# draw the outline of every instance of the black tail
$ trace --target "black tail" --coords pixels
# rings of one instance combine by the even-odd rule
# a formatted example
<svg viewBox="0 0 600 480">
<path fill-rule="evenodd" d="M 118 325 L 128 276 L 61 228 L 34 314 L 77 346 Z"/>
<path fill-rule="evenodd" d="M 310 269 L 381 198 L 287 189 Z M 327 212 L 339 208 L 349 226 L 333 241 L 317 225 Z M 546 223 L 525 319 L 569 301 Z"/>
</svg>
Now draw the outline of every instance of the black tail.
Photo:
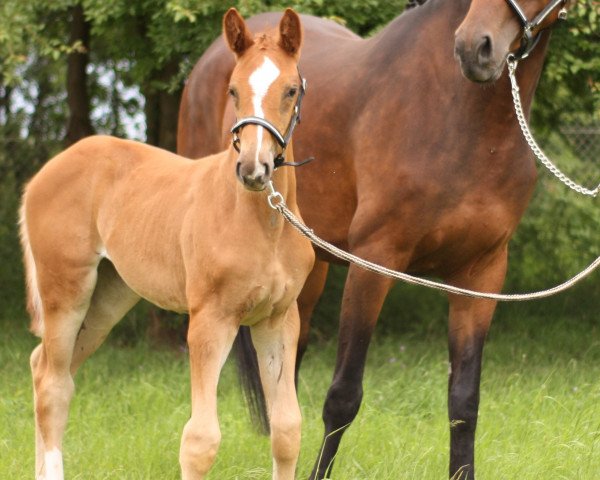
<svg viewBox="0 0 600 480">
<path fill-rule="evenodd" d="M 252 422 L 257 430 L 261 433 L 268 435 L 270 430 L 265 398 L 261 382 L 257 356 L 251 337 L 249 327 L 241 326 L 234 344 L 239 380 L 249 409 Z"/>
</svg>

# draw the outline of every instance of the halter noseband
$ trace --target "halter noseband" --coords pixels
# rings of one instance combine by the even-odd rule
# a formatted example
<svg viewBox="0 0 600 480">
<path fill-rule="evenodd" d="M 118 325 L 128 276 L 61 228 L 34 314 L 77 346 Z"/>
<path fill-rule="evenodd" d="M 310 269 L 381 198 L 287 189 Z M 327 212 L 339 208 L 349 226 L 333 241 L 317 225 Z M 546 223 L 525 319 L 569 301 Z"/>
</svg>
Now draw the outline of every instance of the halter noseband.
<svg viewBox="0 0 600 480">
<path fill-rule="evenodd" d="M 274 169 L 283 166 L 300 166 L 313 160 L 313 156 L 300 162 L 285 162 L 285 151 L 291 139 L 294 129 L 301 122 L 300 111 L 302 100 L 306 91 L 307 83 L 298 70 L 300 81 L 299 92 L 288 127 L 283 136 L 276 127 L 269 121 L 261 117 L 251 116 L 243 118 L 237 121 L 230 130 L 233 135 L 232 144 L 236 151 L 240 153 L 240 139 L 238 135 L 239 131 L 245 126 L 251 124 L 261 126 L 267 130 L 274 138 L 282 149 L 281 153 L 276 156 L 274 160 Z"/>
<path fill-rule="evenodd" d="M 529 21 L 523 10 L 516 0 L 506 0 L 518 18 L 523 28 L 523 33 L 520 46 L 516 52 L 510 54 L 513 60 L 520 60 L 526 58 L 537 44 L 540 37 L 539 32 L 534 37 L 533 33 L 553 11 L 559 5 L 561 8 L 558 13 L 558 17 L 561 21 L 567 18 L 567 11 L 565 7 L 567 0 L 552 0 L 534 17 L 532 21 Z"/>
</svg>

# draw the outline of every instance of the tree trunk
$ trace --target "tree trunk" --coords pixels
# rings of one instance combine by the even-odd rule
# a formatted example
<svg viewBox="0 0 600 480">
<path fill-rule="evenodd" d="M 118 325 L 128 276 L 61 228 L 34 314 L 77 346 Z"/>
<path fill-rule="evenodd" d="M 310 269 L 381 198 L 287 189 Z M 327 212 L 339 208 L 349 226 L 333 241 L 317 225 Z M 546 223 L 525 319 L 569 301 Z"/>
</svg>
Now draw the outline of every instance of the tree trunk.
<svg viewBox="0 0 600 480">
<path fill-rule="evenodd" d="M 145 98 L 146 134 L 146 142 L 173 152 L 176 152 L 177 125 L 179 104 L 182 89 L 178 88 L 176 91 L 171 93 L 163 89 L 159 90 L 152 85 L 157 83 L 162 84 L 168 84 L 175 75 L 177 75 L 179 67 L 178 61 L 171 60 L 159 71 L 154 75 L 142 89 L 142 93 Z"/>
<path fill-rule="evenodd" d="M 67 101 L 69 109 L 69 117 L 65 141 L 67 146 L 72 144 L 81 139 L 94 133 L 90 117 L 90 109 L 86 70 L 89 60 L 90 34 L 90 23 L 85 18 L 82 5 L 75 5 L 71 10 L 71 28 L 70 45 L 80 42 L 82 48 L 69 54 L 67 68 Z"/>
</svg>

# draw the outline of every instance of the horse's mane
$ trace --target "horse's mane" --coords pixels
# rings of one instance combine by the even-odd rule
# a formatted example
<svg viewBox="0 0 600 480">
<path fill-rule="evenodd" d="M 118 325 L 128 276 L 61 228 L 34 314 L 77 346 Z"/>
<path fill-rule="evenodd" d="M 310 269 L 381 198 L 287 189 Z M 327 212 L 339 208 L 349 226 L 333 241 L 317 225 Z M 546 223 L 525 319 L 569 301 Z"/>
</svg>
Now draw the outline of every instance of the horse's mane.
<svg viewBox="0 0 600 480">
<path fill-rule="evenodd" d="M 427 1 L 428 0 L 408 0 L 408 2 L 406 8 L 407 10 L 418 6 L 421 5 Z"/>
</svg>

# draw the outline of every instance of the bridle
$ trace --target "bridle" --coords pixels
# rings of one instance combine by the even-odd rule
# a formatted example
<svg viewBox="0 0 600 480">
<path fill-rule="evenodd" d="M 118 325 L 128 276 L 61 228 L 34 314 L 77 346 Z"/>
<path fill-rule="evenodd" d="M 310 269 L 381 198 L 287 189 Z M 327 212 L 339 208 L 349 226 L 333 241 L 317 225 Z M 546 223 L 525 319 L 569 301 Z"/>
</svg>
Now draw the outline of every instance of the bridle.
<svg viewBox="0 0 600 480">
<path fill-rule="evenodd" d="M 306 79 L 297 70 L 301 81 L 298 94 L 291 118 L 286 131 L 283 136 L 279 131 L 271 122 L 261 117 L 251 116 L 243 118 L 237 121 L 230 130 L 233 135 L 232 142 L 234 148 L 239 154 L 240 150 L 240 139 L 238 135 L 239 131 L 245 126 L 251 124 L 261 126 L 269 132 L 277 142 L 282 150 L 274 159 L 274 169 L 284 166 L 301 166 L 315 159 L 310 157 L 300 162 L 285 162 L 285 151 L 288 146 L 295 128 L 301 121 L 300 111 L 303 98 L 305 94 L 307 85 Z"/>
<path fill-rule="evenodd" d="M 520 6 L 516 0 L 506 0 L 518 18 L 523 29 L 523 33 L 520 46 L 516 52 L 510 54 L 513 60 L 520 60 L 526 58 L 537 44 L 540 37 L 540 32 L 534 35 L 534 31 L 537 30 L 544 21 L 557 7 L 561 7 L 558 13 L 558 19 L 563 20 L 567 19 L 567 11 L 565 7 L 567 0 L 551 0 L 530 22 Z"/>
</svg>

